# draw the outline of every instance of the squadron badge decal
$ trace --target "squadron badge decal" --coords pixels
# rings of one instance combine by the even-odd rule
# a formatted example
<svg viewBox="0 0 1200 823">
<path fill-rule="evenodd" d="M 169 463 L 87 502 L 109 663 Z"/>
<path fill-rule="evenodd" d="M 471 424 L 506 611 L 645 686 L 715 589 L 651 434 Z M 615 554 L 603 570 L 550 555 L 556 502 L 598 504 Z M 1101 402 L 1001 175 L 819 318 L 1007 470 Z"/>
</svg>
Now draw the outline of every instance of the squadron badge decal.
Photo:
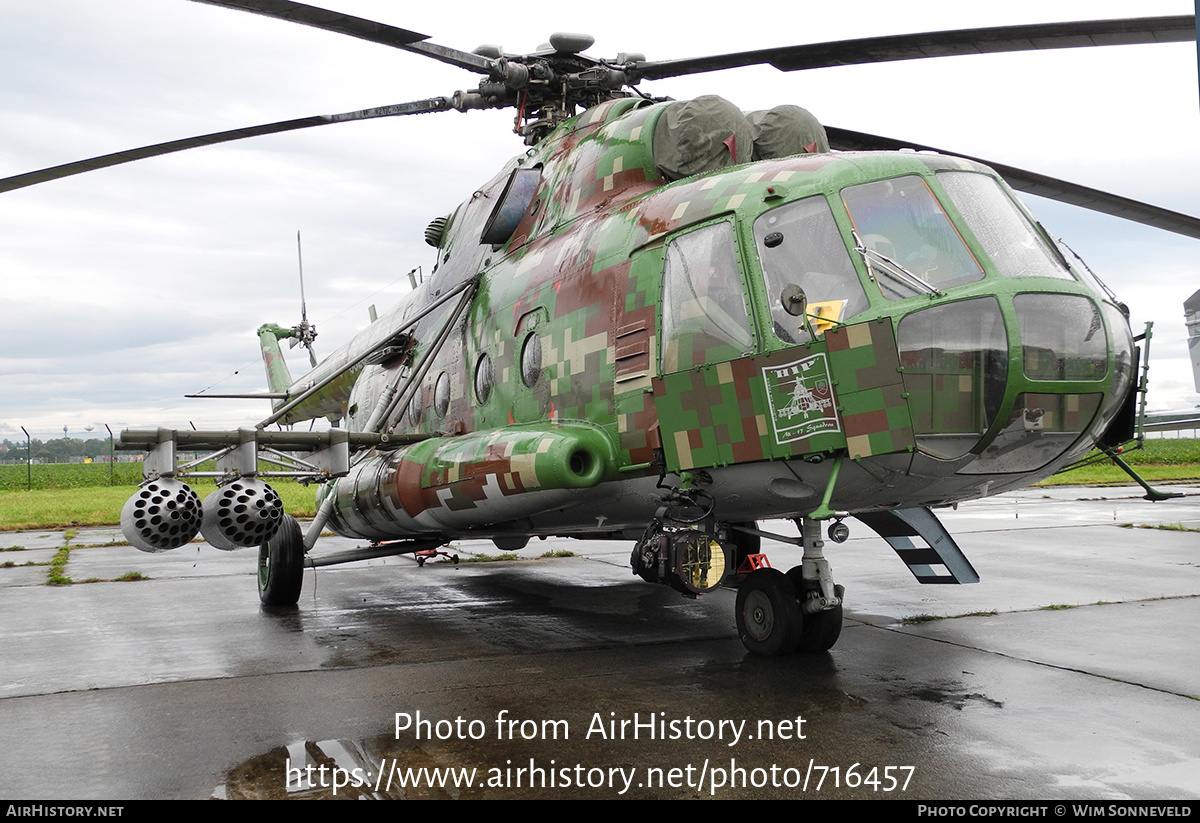
<svg viewBox="0 0 1200 823">
<path fill-rule="evenodd" d="M 841 425 L 832 396 L 831 381 L 826 354 L 821 353 L 780 366 L 762 367 L 762 373 L 767 392 L 776 442 L 779 445 L 807 438 L 815 434 L 841 432 Z"/>
</svg>

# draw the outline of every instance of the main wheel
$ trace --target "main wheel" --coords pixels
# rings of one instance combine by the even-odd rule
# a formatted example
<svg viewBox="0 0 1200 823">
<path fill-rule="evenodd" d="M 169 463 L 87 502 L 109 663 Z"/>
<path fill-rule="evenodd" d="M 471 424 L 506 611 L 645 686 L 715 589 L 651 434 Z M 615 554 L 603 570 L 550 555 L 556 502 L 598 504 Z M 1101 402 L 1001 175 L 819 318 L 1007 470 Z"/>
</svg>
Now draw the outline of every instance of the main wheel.
<svg viewBox="0 0 1200 823">
<path fill-rule="evenodd" d="M 258 588 L 261 603 L 270 606 L 290 606 L 296 604 L 300 596 L 303 579 L 303 536 L 299 525 L 295 518 L 289 515 L 284 515 L 275 533 L 259 547 Z"/>
<path fill-rule="evenodd" d="M 753 572 L 741 583 L 737 595 L 735 616 L 739 635 L 746 649 L 754 653 L 769 656 L 785 655 L 793 652 L 801 635 L 802 626 L 801 615 L 793 586 L 784 574 L 775 569 L 763 568 Z"/>
<path fill-rule="evenodd" d="M 835 645 L 840 635 L 843 621 L 843 609 L 841 601 L 844 596 L 844 586 L 835 585 L 835 593 L 840 602 L 835 608 L 803 615 L 803 628 L 795 651 L 800 652 L 816 652 L 827 651 Z M 787 577 L 794 589 L 795 595 L 801 604 L 805 601 L 808 591 L 815 585 L 815 581 L 806 583 L 803 579 L 801 567 L 797 566 L 787 572 Z"/>
</svg>

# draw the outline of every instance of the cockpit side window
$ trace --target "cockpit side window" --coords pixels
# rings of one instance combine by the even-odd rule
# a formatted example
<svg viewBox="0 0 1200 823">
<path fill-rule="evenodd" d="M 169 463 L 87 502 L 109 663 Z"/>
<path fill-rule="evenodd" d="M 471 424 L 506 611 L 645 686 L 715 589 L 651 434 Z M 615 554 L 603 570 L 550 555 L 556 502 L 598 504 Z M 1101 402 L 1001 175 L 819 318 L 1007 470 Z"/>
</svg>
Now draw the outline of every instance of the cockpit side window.
<svg viewBox="0 0 1200 823">
<path fill-rule="evenodd" d="M 800 343 L 808 340 L 809 334 L 800 317 L 790 314 L 781 299 L 784 289 L 791 285 L 799 285 L 807 297 L 809 321 L 814 331 L 819 334 L 836 322 L 842 322 L 868 308 L 868 301 L 827 201 L 823 196 L 813 196 L 778 207 L 759 216 L 754 222 L 754 234 L 760 262 L 763 271 L 774 333 L 783 343 Z"/>
<path fill-rule="evenodd" d="M 683 371 L 708 363 L 724 362 L 752 353 L 754 346 L 754 337 L 744 295 L 732 224 L 723 221 L 675 237 L 666 245 L 662 302 L 662 334 L 661 367 L 663 373 Z"/>
</svg>

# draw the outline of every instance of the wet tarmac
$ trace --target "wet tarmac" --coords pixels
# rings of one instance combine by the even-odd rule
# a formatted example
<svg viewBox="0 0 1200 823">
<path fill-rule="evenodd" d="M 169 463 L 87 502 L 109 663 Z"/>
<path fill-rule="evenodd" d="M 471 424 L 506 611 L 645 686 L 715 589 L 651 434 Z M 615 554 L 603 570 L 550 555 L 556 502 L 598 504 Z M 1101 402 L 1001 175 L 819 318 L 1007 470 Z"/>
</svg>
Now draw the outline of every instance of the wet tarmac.
<svg viewBox="0 0 1200 823">
<path fill-rule="evenodd" d="M 975 586 L 919 586 L 883 541 L 851 519 L 852 539 L 827 551 L 837 580 L 847 588 L 846 627 L 831 653 L 768 659 L 747 655 L 733 630 L 733 592 L 721 591 L 693 602 L 630 575 L 627 543 L 551 540 L 529 545 L 517 561 L 417 563 L 394 557 L 308 571 L 299 608 L 267 611 L 257 603 L 254 551 L 226 553 L 201 544 L 150 556 L 123 545 L 116 529 L 79 529 L 65 571 L 75 585 L 43 586 L 51 559 L 64 542 L 64 532 L 1 533 L 0 569 L 0 797 L 55 799 L 258 797 L 829 797 L 961 799 L 1200 799 L 1200 531 L 1200 488 L 1180 487 L 1189 497 L 1151 505 L 1130 488 L 1029 490 L 938 513 L 983 577 Z M 785 569 L 798 562 L 797 548 L 766 542 L 773 565 Z M 459 557 L 499 553 L 491 544 L 461 542 Z M 321 552 L 355 545 L 323 538 Z M 150 579 L 109 583 L 132 571 Z M 763 527 L 795 534 L 788 522 Z M 575 557 L 538 557 L 565 548 Z"/>
</svg>

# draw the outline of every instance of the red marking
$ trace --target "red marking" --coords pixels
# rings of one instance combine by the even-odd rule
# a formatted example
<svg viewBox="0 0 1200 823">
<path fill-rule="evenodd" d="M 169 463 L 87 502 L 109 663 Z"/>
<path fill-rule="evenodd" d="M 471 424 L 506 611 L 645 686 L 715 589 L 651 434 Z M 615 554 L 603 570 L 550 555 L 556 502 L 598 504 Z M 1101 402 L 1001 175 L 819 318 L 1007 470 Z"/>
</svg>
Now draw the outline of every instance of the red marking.
<svg viewBox="0 0 1200 823">
<path fill-rule="evenodd" d="M 511 409 L 509 412 L 509 422 L 510 424 L 514 424 L 515 422 Z"/>
<path fill-rule="evenodd" d="M 413 559 L 417 561 L 419 566 L 423 566 L 425 561 L 431 559 L 441 556 L 452 560 L 455 565 L 459 564 L 457 555 L 435 549 L 429 549 L 427 550 L 421 550 L 413 552 Z"/>
<path fill-rule="evenodd" d="M 770 194 L 774 194 L 775 190 L 773 186 L 768 186 L 767 189 L 767 193 Z"/>
<path fill-rule="evenodd" d="M 729 137 L 722 141 L 729 151 L 735 164 L 738 162 L 738 158 L 736 134 L 731 134 Z"/>
<path fill-rule="evenodd" d="M 560 280 L 553 283 L 552 287 L 556 294 L 557 294 L 561 285 L 562 281 Z"/>
<path fill-rule="evenodd" d="M 556 412 L 555 411 L 555 404 L 552 402 L 550 411 L 547 418 L 553 420 L 555 417 Z"/>
<path fill-rule="evenodd" d="M 818 150 L 818 146 L 816 142 L 812 142 L 804 146 L 805 153 L 815 154 Z"/>
<path fill-rule="evenodd" d="M 751 554 L 746 556 L 736 573 L 740 576 L 745 576 L 758 569 L 771 567 L 766 554 Z"/>
</svg>

